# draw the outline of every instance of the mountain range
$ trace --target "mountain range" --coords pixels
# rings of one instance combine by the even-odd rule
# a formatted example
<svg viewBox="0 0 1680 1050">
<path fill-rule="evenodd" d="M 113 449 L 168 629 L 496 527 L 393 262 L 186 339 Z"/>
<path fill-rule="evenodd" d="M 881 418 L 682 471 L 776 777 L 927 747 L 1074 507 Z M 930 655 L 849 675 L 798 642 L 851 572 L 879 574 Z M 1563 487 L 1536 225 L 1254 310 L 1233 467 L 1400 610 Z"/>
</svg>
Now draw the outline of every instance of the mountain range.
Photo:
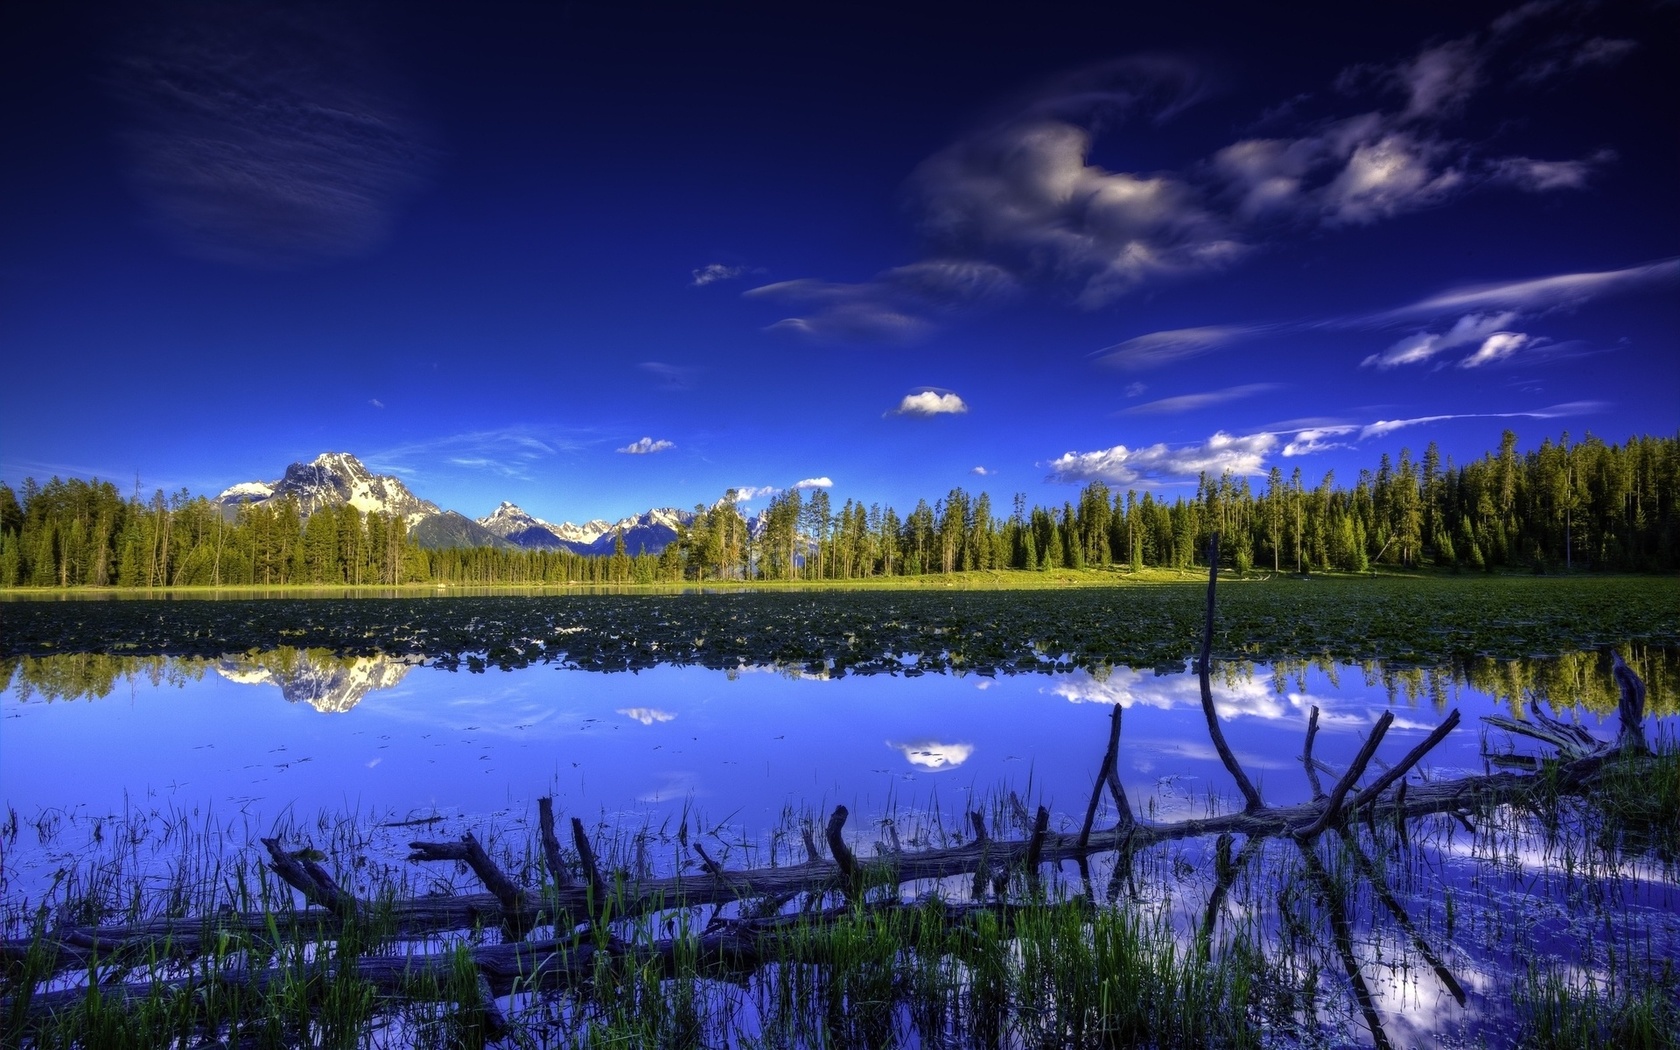
<svg viewBox="0 0 1680 1050">
<path fill-rule="evenodd" d="M 261 506 L 291 497 L 305 516 L 325 507 L 352 506 L 363 513 L 376 512 L 405 521 L 411 537 L 419 546 L 436 549 L 465 546 L 530 549 L 563 549 L 587 555 L 613 554 L 616 538 L 622 534 L 628 555 L 657 554 L 677 537 L 679 527 L 693 520 L 693 512 L 669 508 L 655 508 L 611 522 L 599 518 L 580 524 L 547 522 L 504 500 L 492 513 L 476 520 L 418 497 L 395 476 L 375 474 L 350 452 L 325 452 L 309 462 L 292 463 L 279 480 L 241 482 L 224 490 L 212 501 L 230 515 L 243 506 Z"/>
</svg>

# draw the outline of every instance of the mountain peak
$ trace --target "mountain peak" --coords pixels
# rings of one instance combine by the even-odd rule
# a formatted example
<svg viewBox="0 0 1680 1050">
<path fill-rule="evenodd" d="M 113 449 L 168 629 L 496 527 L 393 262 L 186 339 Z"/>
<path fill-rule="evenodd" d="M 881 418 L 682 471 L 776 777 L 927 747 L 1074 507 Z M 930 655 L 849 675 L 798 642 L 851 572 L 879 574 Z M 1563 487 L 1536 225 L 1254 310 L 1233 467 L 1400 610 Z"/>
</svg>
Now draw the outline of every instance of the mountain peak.
<svg viewBox="0 0 1680 1050">
<path fill-rule="evenodd" d="M 364 513 L 376 512 L 401 518 L 411 527 L 424 518 L 441 513 L 436 505 L 415 496 L 399 478 L 374 474 L 351 453 L 328 451 L 307 462 L 295 462 L 289 465 L 281 479 L 274 482 L 244 482 L 224 490 L 214 501 L 222 506 L 259 505 L 289 497 L 296 501 L 301 512 L 306 516 L 326 507 L 349 505 Z"/>
</svg>

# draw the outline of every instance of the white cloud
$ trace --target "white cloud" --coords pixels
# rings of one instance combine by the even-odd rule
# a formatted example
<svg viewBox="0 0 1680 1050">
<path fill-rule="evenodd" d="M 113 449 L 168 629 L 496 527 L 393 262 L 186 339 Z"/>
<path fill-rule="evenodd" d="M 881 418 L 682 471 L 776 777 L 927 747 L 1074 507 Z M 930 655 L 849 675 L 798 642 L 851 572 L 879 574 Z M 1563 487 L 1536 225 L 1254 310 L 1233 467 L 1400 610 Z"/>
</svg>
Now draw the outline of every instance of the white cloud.
<svg viewBox="0 0 1680 1050">
<path fill-rule="evenodd" d="M 662 452 L 676 447 L 672 441 L 662 439 L 657 440 L 644 436 L 644 437 L 614 451 L 623 454 L 642 455 Z"/>
<path fill-rule="evenodd" d="M 996 471 L 982 465 L 971 468 L 970 474 L 983 477 L 996 475 Z"/>
<path fill-rule="evenodd" d="M 1285 458 L 1317 453 L 1348 446 L 1345 442 L 1335 441 L 1330 439 L 1347 435 L 1359 428 L 1351 425 L 1330 425 L 1299 430 L 1280 452 Z"/>
<path fill-rule="evenodd" d="M 1090 355 L 1111 366 L 1130 371 L 1156 368 L 1205 354 L 1241 340 L 1261 330 L 1260 326 L 1244 325 L 1223 325 L 1186 328 L 1147 333 L 1104 348 Z M 1138 394 L 1144 390 L 1143 384 L 1133 384 Z M 1128 387 L 1128 396 L 1135 396 L 1132 387 Z"/>
<path fill-rule="evenodd" d="M 1492 163 L 1489 169 L 1493 180 L 1532 192 L 1543 192 L 1584 189 L 1597 170 L 1615 160 L 1616 155 L 1613 151 L 1601 150 L 1586 158 L 1578 160 L 1551 161 L 1520 157 L 1503 158 Z"/>
<path fill-rule="evenodd" d="M 967 761 L 974 753 L 974 745 L 965 743 L 944 743 L 930 739 L 907 743 L 887 742 L 887 746 L 900 752 L 909 763 L 925 770 L 934 771 L 953 769 Z"/>
<path fill-rule="evenodd" d="M 1004 301 L 1014 296 L 1018 286 L 1014 276 L 990 263 L 966 259 L 930 259 L 882 272 L 868 281 L 852 283 L 807 279 L 784 281 L 749 289 L 744 297 L 789 302 L 807 309 L 806 313 L 777 321 L 766 330 L 793 333 L 825 341 L 863 340 L 905 343 L 913 341 L 931 331 L 933 317 Z"/>
<path fill-rule="evenodd" d="M 1489 336 L 1473 354 L 1459 362 L 1459 368 L 1472 368 L 1505 360 L 1530 343 L 1530 337 L 1524 333 L 1506 332 L 1498 332 Z"/>
<path fill-rule="evenodd" d="M 676 714 L 659 709 L 643 707 L 633 707 L 626 709 L 618 709 L 616 713 L 626 716 L 644 725 L 650 725 L 672 721 L 676 718 Z"/>
<path fill-rule="evenodd" d="M 922 208 L 924 231 L 951 254 L 999 260 L 1008 270 L 1075 284 L 1080 305 L 1098 307 L 1151 280 L 1221 268 L 1244 254 L 1246 247 L 1224 220 L 1204 205 L 1198 192 L 1180 175 L 1115 172 L 1089 163 L 1090 132 L 1060 120 L 1028 118 L 958 142 L 921 163 L 911 182 Z"/>
<path fill-rule="evenodd" d="M 1203 472 L 1218 476 L 1228 470 L 1237 475 L 1262 475 L 1265 457 L 1277 444 L 1277 437 L 1269 432 L 1240 437 L 1218 432 L 1202 444 L 1175 448 L 1162 443 L 1136 449 L 1120 445 L 1094 452 L 1069 452 L 1051 462 L 1051 480 L 1073 482 L 1100 480 L 1111 483 L 1128 484 L 1145 479 L 1196 477 Z"/>
<path fill-rule="evenodd" d="M 1139 382 L 1133 382 L 1126 385 L 1124 390 L 1125 396 L 1129 398 L 1135 398 L 1139 396 L 1148 389 L 1145 383 Z"/>
<path fill-rule="evenodd" d="M 1470 37 L 1427 48 L 1397 70 L 1397 78 L 1408 95 L 1408 102 L 1403 116 L 1407 118 L 1429 117 L 1457 111 L 1475 89 L 1479 79 L 1481 62 Z"/>
<path fill-rule="evenodd" d="M 362 458 L 364 462 L 374 472 L 395 474 L 407 480 L 422 478 L 441 461 L 486 470 L 511 478 L 529 480 L 531 468 L 541 460 L 563 452 L 580 450 L 585 446 L 575 437 L 554 429 L 524 426 L 510 426 L 503 429 L 452 434 L 377 450 Z"/>
<path fill-rule="evenodd" d="M 1680 278 L 1680 257 L 1643 265 L 1610 271 L 1567 273 L 1523 280 L 1459 286 L 1407 305 L 1360 319 L 1367 322 L 1380 323 L 1427 316 L 1440 316 L 1470 310 L 1500 309 L 1539 312 L 1575 306 L 1601 296 L 1672 283 Z"/>
<path fill-rule="evenodd" d="M 1521 418 L 1552 419 L 1583 415 L 1601 411 L 1607 407 L 1607 403 L 1596 401 L 1581 401 L 1560 404 L 1532 411 L 1489 413 L 1444 414 L 1393 420 L 1379 420 L 1360 428 L 1359 441 L 1386 435 L 1402 428 L 1450 420 L 1488 418 Z"/>
<path fill-rule="evenodd" d="M 1256 383 L 1230 387 L 1219 390 L 1183 395 L 1161 399 L 1138 405 L 1124 410 L 1128 414 L 1171 414 L 1196 410 L 1231 401 L 1254 396 L 1279 389 L 1279 384 L 1267 383 Z"/>
<path fill-rule="evenodd" d="M 1440 144 L 1399 131 L 1357 144 L 1340 172 L 1321 193 L 1321 213 L 1326 220 L 1338 224 L 1363 225 L 1438 203 L 1464 183 L 1464 172 L 1441 164 L 1445 151 Z"/>
<path fill-rule="evenodd" d="M 1388 369 L 1402 365 L 1423 363 L 1443 351 L 1481 341 L 1505 328 L 1517 316 L 1513 311 L 1484 314 L 1467 314 L 1459 318 L 1447 331 L 1439 333 L 1418 332 L 1399 340 L 1383 352 L 1370 355 L 1363 360 L 1362 365 Z"/>
<path fill-rule="evenodd" d="M 828 476 L 821 476 L 801 480 L 795 483 L 792 487 L 797 490 L 826 489 L 833 487 L 833 482 Z"/>
<path fill-rule="evenodd" d="M 712 263 L 692 271 L 691 287 L 702 287 L 719 282 L 738 278 L 749 272 L 748 267 L 739 265 L 728 265 L 720 263 Z"/>
<path fill-rule="evenodd" d="M 953 392 L 928 389 L 906 395 L 895 409 L 887 414 L 927 418 L 939 415 L 960 414 L 968 412 L 968 406 L 959 395 Z"/>
<path fill-rule="evenodd" d="M 368 404 L 375 408 L 382 409 L 386 407 L 382 401 L 376 398 L 369 399 Z"/>
<path fill-rule="evenodd" d="M 771 486 L 734 486 L 735 498 L 737 503 L 745 503 L 776 495 L 782 491 L 779 487 Z"/>
</svg>

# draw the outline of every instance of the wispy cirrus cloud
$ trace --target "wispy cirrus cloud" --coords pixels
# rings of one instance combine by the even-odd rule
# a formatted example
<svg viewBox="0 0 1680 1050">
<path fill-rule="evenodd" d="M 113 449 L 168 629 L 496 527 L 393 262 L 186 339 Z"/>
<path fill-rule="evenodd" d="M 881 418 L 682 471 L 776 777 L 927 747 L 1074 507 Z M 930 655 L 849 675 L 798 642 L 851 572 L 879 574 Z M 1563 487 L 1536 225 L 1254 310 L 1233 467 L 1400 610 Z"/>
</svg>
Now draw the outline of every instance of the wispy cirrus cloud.
<svg viewBox="0 0 1680 1050">
<path fill-rule="evenodd" d="M 765 272 L 760 268 L 749 267 L 745 265 L 735 265 L 720 263 L 711 263 L 692 271 L 691 287 L 703 287 L 720 282 L 734 280 L 746 275 Z"/>
<path fill-rule="evenodd" d="M 585 445 L 583 432 L 567 432 L 548 427 L 514 426 L 497 429 L 465 432 L 409 442 L 373 451 L 362 457 L 364 463 L 375 472 L 395 474 L 406 479 L 425 478 L 439 462 L 527 481 L 533 477 L 532 470 L 543 461 L 563 453 L 581 450 Z"/>
<path fill-rule="evenodd" d="M 655 378 L 658 382 L 660 389 L 670 391 L 691 389 L 703 369 L 691 366 L 682 366 L 656 361 L 647 361 L 637 364 L 638 370 Z"/>
<path fill-rule="evenodd" d="M 122 138 L 129 151 L 133 184 L 161 227 L 189 254 L 222 262 L 261 268 L 287 268 L 365 254 L 385 240 L 399 206 L 424 184 L 431 161 L 426 135 L 352 23 L 323 8 L 304 15 L 276 4 L 255 3 L 232 8 L 193 9 L 191 18 L 161 19 L 120 61 L 108 83 L 132 119 Z"/>
<path fill-rule="evenodd" d="M 1273 326 L 1253 325 L 1212 325 L 1153 332 L 1138 336 L 1093 352 L 1090 356 L 1109 366 L 1128 371 L 1153 369 L 1176 363 L 1227 347 L 1266 330 Z M 1139 394 L 1144 389 L 1142 384 L 1133 384 Z"/>
<path fill-rule="evenodd" d="M 788 303 L 804 312 L 770 324 L 768 331 L 793 333 L 829 342 L 855 341 L 912 342 L 931 332 L 934 319 L 957 310 L 1006 300 L 1016 294 L 1017 280 L 1000 267 L 981 261 L 957 259 L 932 259 L 885 271 L 865 282 L 852 283 L 805 279 L 785 281 L 750 289 L 744 295 L 749 298 Z"/>
<path fill-rule="evenodd" d="M 1164 398 L 1123 409 L 1121 414 L 1173 414 L 1197 410 L 1228 402 L 1256 396 L 1280 389 L 1280 384 L 1270 383 L 1254 383 L 1234 386 L 1217 390 Z"/>
<path fill-rule="evenodd" d="M 662 439 L 655 440 L 650 437 L 646 436 L 614 451 L 621 454 L 640 455 L 654 454 L 666 451 L 676 447 L 673 441 Z"/>
<path fill-rule="evenodd" d="M 1157 331 L 1136 336 L 1087 355 L 1103 364 L 1128 371 L 1157 368 L 1218 351 L 1265 334 L 1393 329 L 1421 325 L 1383 349 L 1366 355 L 1361 364 L 1381 370 L 1429 362 L 1450 351 L 1473 345 L 1477 348 L 1458 362 L 1464 369 L 1509 362 L 1525 351 L 1524 356 L 1555 355 L 1560 346 L 1537 334 L 1514 330 L 1517 324 L 1529 324 L 1554 312 L 1573 309 L 1600 298 L 1680 284 L 1680 257 L 1613 270 L 1563 273 L 1508 281 L 1459 285 L 1396 307 L 1337 317 L 1257 324 L 1222 324 Z"/>
<path fill-rule="evenodd" d="M 929 418 L 941 415 L 963 414 L 969 412 L 969 406 L 959 395 L 951 391 L 928 388 L 905 395 L 897 406 L 886 414 L 924 418 Z"/>
<path fill-rule="evenodd" d="M 1606 296 L 1672 284 L 1680 279 L 1680 257 L 1615 270 L 1565 273 L 1511 281 L 1458 285 L 1415 302 L 1384 311 L 1342 319 L 1333 323 L 1342 327 L 1367 326 L 1480 311 L 1501 310 L 1536 313 L 1576 307 L 1590 300 Z"/>
</svg>

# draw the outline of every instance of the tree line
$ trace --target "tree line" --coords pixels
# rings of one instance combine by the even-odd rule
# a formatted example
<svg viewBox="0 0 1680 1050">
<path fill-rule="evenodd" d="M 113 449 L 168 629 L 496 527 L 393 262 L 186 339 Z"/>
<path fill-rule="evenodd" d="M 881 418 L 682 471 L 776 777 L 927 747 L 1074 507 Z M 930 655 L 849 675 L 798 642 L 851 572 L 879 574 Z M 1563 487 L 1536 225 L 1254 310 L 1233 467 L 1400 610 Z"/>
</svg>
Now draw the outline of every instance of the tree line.
<svg viewBox="0 0 1680 1050">
<path fill-rule="evenodd" d="M 836 509 L 827 490 L 784 492 L 750 521 L 731 492 L 711 506 L 702 505 L 661 553 L 629 555 L 619 535 L 612 555 L 585 556 L 564 550 L 424 549 L 413 543 L 404 519 L 344 506 L 305 515 L 288 499 L 229 511 L 186 491 L 123 498 L 111 482 L 54 478 L 43 486 L 26 479 L 20 493 L 0 483 L 0 587 L 99 587 L 576 583 L 599 584 L 725 580 L 837 580 L 1005 569 L 1195 567 L 1215 529 L 1226 565 L 1238 571 L 1305 572 L 1437 565 L 1478 572 L 1507 568 L 1674 572 L 1680 565 L 1680 438 L 1637 437 L 1613 446 L 1591 436 L 1573 444 L 1567 434 L 1523 453 L 1509 430 L 1497 450 L 1460 466 L 1443 459 L 1433 442 L 1419 459 L 1406 450 L 1340 486 L 1331 472 L 1309 484 L 1298 468 L 1287 477 L 1275 466 L 1265 479 L 1202 475 L 1194 491 L 1170 498 L 1093 481 L 1061 506 L 1030 506 L 1019 494 L 1004 517 L 986 494 L 954 488 L 931 505 L 923 498 L 907 513 L 849 499 Z"/>
</svg>

